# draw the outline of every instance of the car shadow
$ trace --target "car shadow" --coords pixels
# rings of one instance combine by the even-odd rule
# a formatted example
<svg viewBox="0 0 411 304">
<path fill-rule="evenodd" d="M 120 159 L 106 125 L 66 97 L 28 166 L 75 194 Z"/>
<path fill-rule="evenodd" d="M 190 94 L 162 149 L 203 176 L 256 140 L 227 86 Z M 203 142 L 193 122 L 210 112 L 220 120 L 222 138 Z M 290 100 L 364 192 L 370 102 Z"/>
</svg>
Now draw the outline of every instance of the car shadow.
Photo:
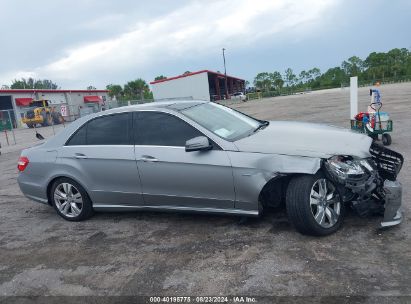
<svg viewBox="0 0 411 304">
<path fill-rule="evenodd" d="M 98 212 L 89 220 L 94 221 L 106 221 L 116 223 L 131 221 L 141 221 L 175 225 L 191 227 L 194 225 L 201 226 L 226 227 L 235 227 L 247 229 L 264 229 L 269 228 L 268 232 L 273 233 L 295 231 L 295 229 L 289 221 L 284 207 L 278 207 L 276 208 L 267 208 L 265 212 L 258 217 L 249 217 L 221 214 L 210 214 L 183 212 L 168 212 L 160 211 L 156 212 L 150 211 L 133 211 L 116 213 L 108 212 Z M 359 217 L 351 208 L 347 207 L 345 217 L 345 227 L 351 227 L 355 229 L 371 225 L 375 225 L 376 216 Z"/>
</svg>

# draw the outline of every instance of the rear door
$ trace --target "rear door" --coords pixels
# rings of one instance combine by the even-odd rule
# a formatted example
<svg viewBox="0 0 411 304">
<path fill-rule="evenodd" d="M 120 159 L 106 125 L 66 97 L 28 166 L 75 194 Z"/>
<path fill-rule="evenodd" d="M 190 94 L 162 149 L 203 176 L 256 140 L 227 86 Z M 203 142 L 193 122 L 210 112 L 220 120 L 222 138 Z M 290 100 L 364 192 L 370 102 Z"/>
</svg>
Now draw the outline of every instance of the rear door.
<svg viewBox="0 0 411 304">
<path fill-rule="evenodd" d="M 79 179 L 78 181 L 85 186 L 95 206 L 108 205 L 123 205 L 130 206 L 142 204 L 142 197 L 140 180 L 134 154 L 134 146 L 132 142 L 132 113 L 119 113 L 118 114 L 106 115 L 95 118 L 91 120 L 80 128 L 68 141 L 66 145 L 59 152 L 59 160 L 64 169 L 75 177 Z"/>
<path fill-rule="evenodd" d="M 144 203 L 150 206 L 165 206 L 199 208 L 215 208 L 219 209 L 234 208 L 234 190 L 232 168 L 227 154 L 217 144 L 213 143 L 213 149 L 208 151 L 185 152 L 185 141 L 198 136 L 205 136 L 201 132 L 180 118 L 168 113 L 152 111 L 140 111 L 134 113 L 135 152 L 142 184 Z"/>
</svg>

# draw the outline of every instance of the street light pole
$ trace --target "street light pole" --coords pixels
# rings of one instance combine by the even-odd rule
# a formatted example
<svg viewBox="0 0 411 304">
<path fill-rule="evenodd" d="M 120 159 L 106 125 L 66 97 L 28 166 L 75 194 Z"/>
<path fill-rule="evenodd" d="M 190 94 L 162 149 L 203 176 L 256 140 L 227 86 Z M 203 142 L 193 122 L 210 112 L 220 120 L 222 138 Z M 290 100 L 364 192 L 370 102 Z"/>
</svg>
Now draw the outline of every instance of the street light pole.
<svg viewBox="0 0 411 304">
<path fill-rule="evenodd" d="M 226 99 L 228 99 L 228 94 L 227 79 L 226 67 L 225 54 L 225 48 L 222 49 L 223 55 L 224 67 L 225 83 L 225 91 Z"/>
</svg>

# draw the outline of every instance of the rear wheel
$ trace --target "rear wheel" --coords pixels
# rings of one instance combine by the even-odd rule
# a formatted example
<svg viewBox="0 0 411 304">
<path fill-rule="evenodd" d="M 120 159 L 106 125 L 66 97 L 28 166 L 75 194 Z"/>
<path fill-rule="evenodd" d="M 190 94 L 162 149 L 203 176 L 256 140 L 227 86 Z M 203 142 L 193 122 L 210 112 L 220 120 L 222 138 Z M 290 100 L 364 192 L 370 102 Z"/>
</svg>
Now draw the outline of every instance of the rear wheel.
<svg viewBox="0 0 411 304">
<path fill-rule="evenodd" d="M 286 208 L 289 219 L 299 232 L 310 235 L 323 236 L 331 234 L 339 229 L 343 221 L 345 208 L 340 195 L 336 187 L 332 182 L 325 178 L 325 176 L 320 173 L 315 175 L 304 175 L 293 178 L 288 185 L 286 197 Z"/>
<path fill-rule="evenodd" d="M 30 123 L 27 124 L 28 128 L 34 128 L 34 125 Z"/>
<path fill-rule="evenodd" d="M 88 196 L 86 192 L 82 186 L 76 182 L 68 178 L 59 178 L 54 182 L 50 192 L 50 196 L 53 205 L 59 215 L 65 219 L 71 221 L 80 221 L 88 218 L 93 215 L 93 210 L 91 201 Z"/>
<path fill-rule="evenodd" d="M 390 134 L 385 133 L 383 134 L 382 135 L 382 141 L 383 145 L 387 146 L 391 145 L 392 141 L 392 139 L 390 135 Z"/>
</svg>

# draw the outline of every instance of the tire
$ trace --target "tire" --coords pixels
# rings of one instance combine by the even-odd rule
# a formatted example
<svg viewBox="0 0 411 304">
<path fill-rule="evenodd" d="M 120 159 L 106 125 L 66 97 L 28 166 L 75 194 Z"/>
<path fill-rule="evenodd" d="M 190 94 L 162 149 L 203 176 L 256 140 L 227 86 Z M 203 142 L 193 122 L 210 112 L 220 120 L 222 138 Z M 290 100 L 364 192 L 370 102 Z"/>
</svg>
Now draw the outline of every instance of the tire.
<svg viewBox="0 0 411 304">
<path fill-rule="evenodd" d="M 49 196 L 53 206 L 59 215 L 65 219 L 69 221 L 81 221 L 90 218 L 94 213 L 91 201 L 87 193 L 83 187 L 79 184 L 73 180 L 68 178 L 58 178 L 53 184 L 50 190 Z M 67 193 L 69 197 L 69 201 L 67 203 Z"/>
<path fill-rule="evenodd" d="M 314 175 L 302 175 L 294 177 L 290 182 L 287 189 L 286 198 L 286 207 L 288 218 L 295 228 L 301 233 L 306 235 L 325 236 L 336 232 L 341 226 L 343 222 L 345 211 L 345 207 L 336 186 L 331 181 L 327 180 L 321 172 Z M 325 196 L 321 194 L 320 184 L 323 184 L 325 181 L 327 198 L 330 194 L 334 195 L 329 199 L 324 199 Z M 317 221 L 315 216 L 317 214 Z M 316 195 L 319 199 L 315 198 Z"/>
<path fill-rule="evenodd" d="M 28 128 L 34 128 L 34 125 L 32 124 L 27 124 Z"/>
<path fill-rule="evenodd" d="M 385 133 L 383 134 L 382 135 L 382 142 L 384 146 L 388 146 L 391 145 L 392 141 L 391 135 L 386 133 Z"/>
</svg>

